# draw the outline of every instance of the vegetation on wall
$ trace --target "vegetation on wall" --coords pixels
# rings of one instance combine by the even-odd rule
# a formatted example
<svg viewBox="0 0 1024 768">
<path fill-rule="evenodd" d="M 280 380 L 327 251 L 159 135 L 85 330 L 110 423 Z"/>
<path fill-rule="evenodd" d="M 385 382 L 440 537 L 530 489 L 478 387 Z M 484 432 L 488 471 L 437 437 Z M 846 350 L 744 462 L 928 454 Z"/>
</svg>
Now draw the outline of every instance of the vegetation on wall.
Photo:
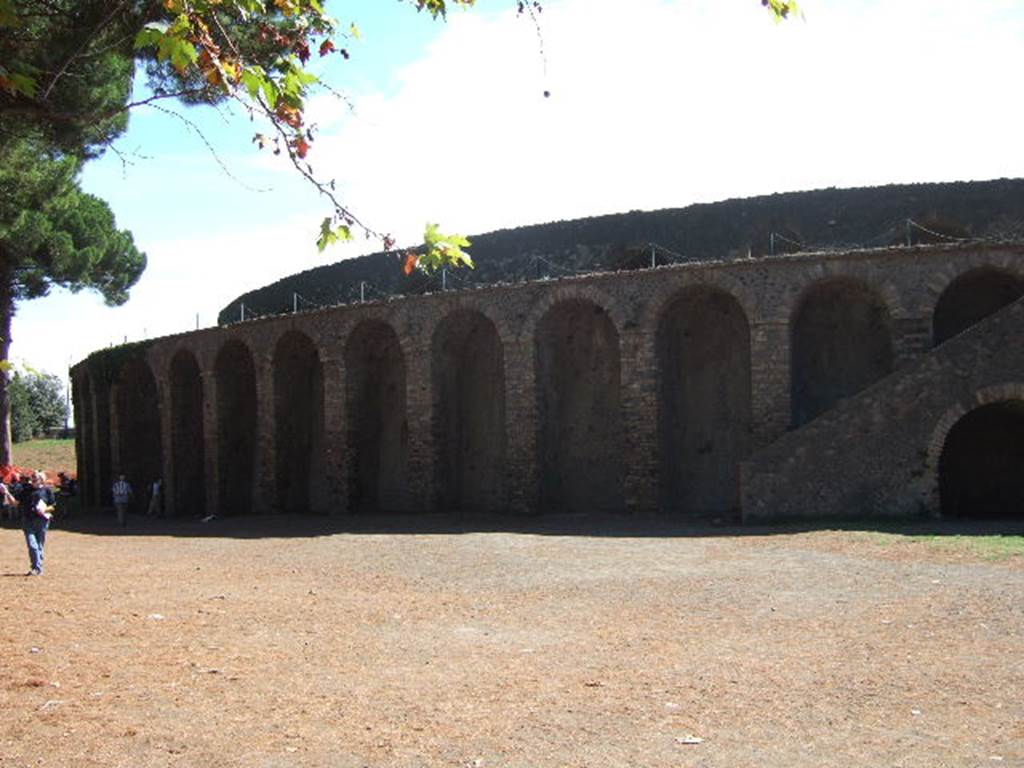
<svg viewBox="0 0 1024 768">
<path fill-rule="evenodd" d="M 523 227 L 472 236 L 475 268 L 472 272 L 404 275 L 387 253 L 377 253 L 298 273 L 236 298 L 219 313 L 222 325 L 257 316 L 281 314 L 328 306 L 440 291 L 445 280 L 449 289 L 506 282 L 565 277 L 584 272 L 625 270 L 690 261 L 755 258 L 788 253 L 955 242 L 965 239 L 1019 239 L 1024 237 L 1024 180 L 895 185 L 874 188 L 832 189 L 771 195 L 655 211 L 640 211 Z"/>
</svg>

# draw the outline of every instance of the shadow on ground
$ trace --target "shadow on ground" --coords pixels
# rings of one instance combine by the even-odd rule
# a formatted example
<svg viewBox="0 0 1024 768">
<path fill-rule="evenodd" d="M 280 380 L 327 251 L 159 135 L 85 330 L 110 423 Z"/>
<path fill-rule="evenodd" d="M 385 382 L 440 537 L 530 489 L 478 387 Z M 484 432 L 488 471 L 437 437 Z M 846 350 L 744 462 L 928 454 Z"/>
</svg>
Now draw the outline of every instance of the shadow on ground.
<svg viewBox="0 0 1024 768">
<path fill-rule="evenodd" d="M 1024 536 L 1024 520 L 928 520 L 920 518 L 801 521 L 769 525 L 742 525 L 734 520 L 671 517 L 664 515 L 600 514 L 548 514 L 532 516 L 478 515 L 447 513 L 338 515 L 334 516 L 298 515 L 261 515 L 215 518 L 206 522 L 193 518 L 153 518 L 130 514 L 126 527 L 118 526 L 111 512 L 74 513 L 54 521 L 53 528 L 93 535 L 237 538 L 241 539 L 310 537 L 343 534 L 373 534 L 452 535 L 478 533 L 519 533 L 540 535 L 624 538 L 659 537 L 663 538 L 750 537 L 779 535 L 828 530 L 866 531 L 915 536 Z M 17 527 L 17 522 L 5 521 L 5 527 Z"/>
</svg>

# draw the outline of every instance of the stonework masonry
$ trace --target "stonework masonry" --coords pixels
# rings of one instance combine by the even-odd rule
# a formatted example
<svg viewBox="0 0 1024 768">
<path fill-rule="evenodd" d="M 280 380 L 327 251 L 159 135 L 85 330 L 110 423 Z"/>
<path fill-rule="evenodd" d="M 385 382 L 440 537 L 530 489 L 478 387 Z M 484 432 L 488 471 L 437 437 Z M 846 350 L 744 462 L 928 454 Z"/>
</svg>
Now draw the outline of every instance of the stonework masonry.
<svg viewBox="0 0 1024 768">
<path fill-rule="evenodd" d="M 308 511 L 328 514 L 449 509 L 523 514 L 616 509 L 684 516 L 741 516 L 748 521 L 793 517 L 934 514 L 942 512 L 941 453 L 953 424 L 981 405 L 1024 399 L 1024 304 L 1024 245 L 958 244 L 794 255 L 752 260 L 699 263 L 443 293 L 280 316 L 173 336 L 95 353 L 72 369 L 80 479 L 87 505 L 106 506 L 113 476 L 124 471 L 138 489 L 163 472 L 167 513 L 177 516 Z"/>
</svg>

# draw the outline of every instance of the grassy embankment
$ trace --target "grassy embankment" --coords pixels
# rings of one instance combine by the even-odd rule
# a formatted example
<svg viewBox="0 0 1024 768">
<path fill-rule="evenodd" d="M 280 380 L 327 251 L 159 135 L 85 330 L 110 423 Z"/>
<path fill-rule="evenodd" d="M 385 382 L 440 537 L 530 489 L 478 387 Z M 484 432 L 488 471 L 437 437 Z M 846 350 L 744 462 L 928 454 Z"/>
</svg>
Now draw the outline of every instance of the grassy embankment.
<svg viewBox="0 0 1024 768">
<path fill-rule="evenodd" d="M 76 473 L 75 443 L 73 439 L 40 439 L 13 444 L 14 465 L 35 469 L 40 469 L 46 472 L 49 477 L 55 478 L 58 471 L 69 473 Z"/>
</svg>

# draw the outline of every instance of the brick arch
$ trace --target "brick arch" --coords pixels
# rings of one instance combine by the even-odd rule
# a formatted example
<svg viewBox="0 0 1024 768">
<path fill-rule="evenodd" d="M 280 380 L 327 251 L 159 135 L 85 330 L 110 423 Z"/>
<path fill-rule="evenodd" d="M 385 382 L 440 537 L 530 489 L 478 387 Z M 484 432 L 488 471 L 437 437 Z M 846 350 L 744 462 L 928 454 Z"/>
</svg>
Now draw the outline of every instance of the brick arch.
<svg viewBox="0 0 1024 768">
<path fill-rule="evenodd" d="M 616 332 L 620 338 L 629 321 L 629 314 L 620 302 L 607 293 L 592 285 L 569 283 L 546 290 L 533 306 L 521 326 L 519 333 L 519 339 L 531 340 L 535 338 L 537 326 L 553 307 L 562 302 L 580 300 L 591 303 L 602 309 L 612 321 Z"/>
<path fill-rule="evenodd" d="M 257 359 L 251 347 L 240 335 L 233 334 L 223 340 L 217 352 L 213 367 L 216 393 L 216 415 L 219 512 L 223 514 L 244 514 L 252 511 L 257 470 L 258 402 L 258 378 Z"/>
<path fill-rule="evenodd" d="M 778 300 L 779 311 L 791 326 L 794 318 L 809 295 L 818 287 L 825 283 L 835 281 L 847 281 L 851 283 L 858 283 L 874 293 L 882 302 L 890 318 L 895 320 L 908 314 L 909 302 L 893 282 L 883 282 L 876 279 L 876 272 L 856 264 L 843 263 L 828 261 L 808 269 L 802 276 L 803 280 L 796 280 L 785 288 Z"/>
<path fill-rule="evenodd" d="M 505 480 L 506 433 L 505 428 L 505 368 L 504 347 L 498 331 L 490 317 L 474 308 L 459 306 L 444 316 L 435 326 L 431 338 L 431 385 L 436 484 L 440 506 L 444 509 L 499 511 L 504 508 L 506 499 Z"/>
<path fill-rule="evenodd" d="M 347 464 L 349 508 L 355 511 L 398 511 L 408 506 L 408 439 L 407 390 L 409 355 L 393 325 L 385 317 L 363 317 L 347 333 L 343 354 L 347 424 Z"/>
<path fill-rule="evenodd" d="M 646 304 L 641 314 L 640 327 L 645 333 L 651 335 L 655 334 L 665 313 L 676 300 L 681 293 L 693 289 L 710 291 L 725 294 L 734 300 L 743 312 L 749 324 L 757 315 L 758 301 L 754 292 L 748 288 L 744 282 L 724 273 L 717 272 L 703 275 L 695 279 L 679 276 L 683 279 L 665 280 L 659 285 L 654 295 Z"/>
<path fill-rule="evenodd" d="M 1015 262 L 1007 263 L 1003 260 L 969 264 L 965 269 L 945 269 L 928 286 L 931 293 L 940 288 L 932 297 L 929 309 L 932 327 L 933 343 L 938 345 L 1004 307 L 1024 294 L 1024 270 Z"/>
<path fill-rule="evenodd" d="M 178 347 L 170 357 L 165 379 L 169 384 L 169 409 L 171 464 L 174 473 L 173 495 L 171 507 L 175 515 L 200 516 L 206 514 L 206 494 L 204 421 L 205 395 L 203 388 L 201 367 L 196 355 L 187 347 L 183 345 Z"/>
<path fill-rule="evenodd" d="M 1024 400 L 1024 382 L 1008 382 L 980 388 L 971 397 L 954 402 L 935 423 L 930 436 L 927 448 L 926 470 L 937 470 L 938 460 L 950 430 L 962 417 L 979 406 L 1012 400 Z"/>
<path fill-rule="evenodd" d="M 456 313 L 464 311 L 476 312 L 488 320 L 492 325 L 502 343 L 507 344 L 516 340 L 518 333 L 514 328 L 508 313 L 497 310 L 495 302 L 477 293 L 471 296 L 461 295 L 454 297 L 452 302 L 445 307 L 445 311 L 438 316 L 424 331 L 432 339 L 438 327 L 450 316 Z"/>
<path fill-rule="evenodd" d="M 610 313 L 586 295 L 562 298 L 552 303 L 538 321 L 533 339 L 538 417 L 537 439 L 541 505 L 545 510 L 582 512 L 621 509 L 624 499 L 625 458 L 623 454 L 624 436 L 621 336 Z"/>
<path fill-rule="evenodd" d="M 163 467 L 160 418 L 159 414 L 160 402 L 157 379 L 148 360 L 141 355 L 125 361 L 118 372 L 114 391 L 118 444 L 118 474 L 124 474 L 135 489 L 140 499 L 147 498 L 146 491 L 154 480 L 162 476 Z"/>
<path fill-rule="evenodd" d="M 273 379 L 274 467 L 276 492 L 275 507 L 280 511 L 291 513 L 312 511 L 318 496 L 318 486 L 324 474 L 324 381 L 323 360 L 318 346 L 305 332 L 293 327 L 278 336 L 272 356 Z"/>
<path fill-rule="evenodd" d="M 931 274 L 925 285 L 928 302 L 927 311 L 932 314 L 936 305 L 941 297 L 953 282 L 967 274 L 979 270 L 989 269 L 1000 272 L 1004 272 L 1024 281 L 1024 254 L 1007 252 L 990 253 L 986 252 L 976 252 L 967 255 L 963 260 L 950 260 L 941 268 Z"/>
<path fill-rule="evenodd" d="M 939 514 L 941 508 L 939 466 L 942 453 L 950 433 L 956 425 L 967 415 L 983 406 L 1016 401 L 1024 402 L 1024 382 L 1007 382 L 980 388 L 968 397 L 953 402 L 939 418 L 932 429 L 928 442 L 924 470 L 921 479 L 921 492 L 924 505 L 935 514 Z"/>
<path fill-rule="evenodd" d="M 891 372 L 895 366 L 894 336 L 892 307 L 873 285 L 859 278 L 841 274 L 819 278 L 803 288 L 799 302 L 792 307 L 789 323 L 791 387 L 791 423 L 798 427 L 828 410 L 841 400 L 855 394 Z"/>
<path fill-rule="evenodd" d="M 81 491 L 86 500 L 87 505 L 100 505 L 101 494 L 97 463 L 96 446 L 94 438 L 96 427 L 93 400 L 94 389 L 92 377 L 85 366 L 81 366 L 73 377 L 73 398 L 75 422 L 75 434 L 78 463 L 81 473 L 79 480 Z"/>
<path fill-rule="evenodd" d="M 751 329 L 748 316 L 734 295 L 705 283 L 684 286 L 673 293 L 660 316 L 654 336 L 658 374 L 657 408 L 661 509 L 695 514 L 728 513 L 739 509 L 739 462 L 747 458 L 751 447 L 752 409 Z"/>
</svg>

